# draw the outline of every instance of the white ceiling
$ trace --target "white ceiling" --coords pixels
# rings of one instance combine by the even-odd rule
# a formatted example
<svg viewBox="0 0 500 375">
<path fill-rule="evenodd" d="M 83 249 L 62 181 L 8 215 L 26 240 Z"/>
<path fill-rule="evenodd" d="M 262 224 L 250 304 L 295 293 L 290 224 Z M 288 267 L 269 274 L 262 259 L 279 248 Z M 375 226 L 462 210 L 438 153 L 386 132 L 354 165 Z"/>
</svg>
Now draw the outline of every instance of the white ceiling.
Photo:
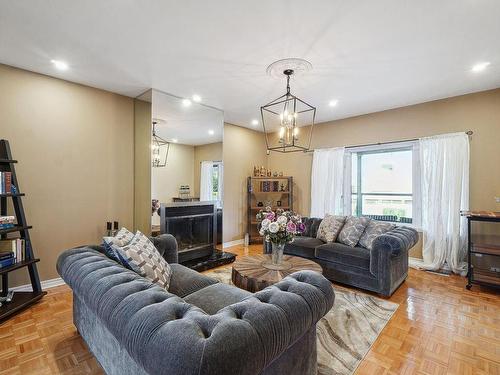
<svg viewBox="0 0 500 375">
<path fill-rule="evenodd" d="M 190 106 L 185 106 L 180 98 L 157 91 L 153 89 L 152 96 L 152 116 L 155 122 L 157 119 L 156 133 L 168 141 L 178 140 L 176 143 L 190 145 L 200 145 L 219 142 L 222 142 L 223 134 L 223 125 L 224 117 L 222 111 L 192 102 Z"/>
<path fill-rule="evenodd" d="M 151 87 L 183 97 L 199 94 L 207 104 L 224 110 L 226 122 L 251 127 L 251 120 L 259 117 L 259 107 L 283 93 L 284 81 L 266 76 L 267 64 L 282 58 L 298 56 L 313 63 L 313 71 L 292 81 L 292 92 L 317 107 L 317 122 L 341 118 L 477 91 L 500 87 L 500 0 L 360 0 L 356 1 L 334 0 L 311 1 L 285 0 L 138 1 L 130 0 L 30 0 L 18 1 L 0 0 L 0 62 L 135 97 Z M 492 63 L 483 73 L 471 73 L 471 65 L 487 60 Z M 64 72 L 56 71 L 50 59 L 64 60 L 71 66 Z M 327 106 L 330 99 L 339 99 L 335 108 Z"/>
</svg>

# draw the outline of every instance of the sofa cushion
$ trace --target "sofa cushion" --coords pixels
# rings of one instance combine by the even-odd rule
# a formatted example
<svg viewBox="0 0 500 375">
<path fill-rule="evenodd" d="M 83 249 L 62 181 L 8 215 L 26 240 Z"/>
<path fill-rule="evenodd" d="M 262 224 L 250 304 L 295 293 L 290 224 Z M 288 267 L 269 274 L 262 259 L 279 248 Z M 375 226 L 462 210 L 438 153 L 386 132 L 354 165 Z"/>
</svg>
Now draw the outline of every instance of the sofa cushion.
<svg viewBox="0 0 500 375">
<path fill-rule="evenodd" d="M 353 247 L 357 245 L 370 220 L 370 219 L 365 217 L 361 217 L 349 216 L 346 221 L 338 237 L 338 242 Z"/>
<path fill-rule="evenodd" d="M 321 240 L 327 243 L 335 242 L 335 241 L 343 226 L 345 222 L 346 218 L 345 216 L 341 216 L 329 215 L 327 214 L 321 222 L 318 229 L 316 237 Z"/>
<path fill-rule="evenodd" d="M 221 283 L 218 283 L 202 289 L 189 295 L 184 298 L 184 301 L 200 308 L 207 313 L 212 315 L 216 313 L 221 309 L 225 307 L 241 301 L 246 298 L 254 294 L 234 286 Z"/>
<path fill-rule="evenodd" d="M 364 269 L 369 270 L 370 266 L 370 251 L 361 247 L 352 247 L 339 243 L 329 243 L 317 247 L 315 251 L 315 255 L 317 259 L 358 267 Z"/>
<path fill-rule="evenodd" d="M 303 217 L 302 220 L 305 226 L 305 230 L 302 234 L 303 236 L 316 238 L 317 236 L 317 231 L 322 220 L 323 219 L 317 218 L 311 218 Z"/>
<path fill-rule="evenodd" d="M 286 244 L 284 249 L 284 253 L 303 257 L 308 258 L 314 258 L 315 250 L 316 247 L 324 244 L 324 242 L 316 238 L 302 236 L 298 236 L 290 243 Z"/>
<path fill-rule="evenodd" d="M 359 241 L 359 245 L 363 247 L 368 249 L 372 249 L 373 243 L 376 238 L 381 235 L 397 227 L 391 223 L 378 221 L 374 220 L 370 220 L 366 228 Z"/>
<path fill-rule="evenodd" d="M 116 234 L 114 237 L 103 237 L 104 254 L 110 258 L 121 264 L 121 261 L 113 246 L 114 245 L 119 247 L 123 247 L 131 242 L 134 237 L 134 234 L 126 229 L 127 228 L 122 227 Z"/>
<path fill-rule="evenodd" d="M 122 264 L 126 266 L 142 276 L 147 278 L 153 282 L 168 290 L 171 274 L 171 270 L 170 266 L 158 251 L 151 241 L 143 234 L 138 230 L 130 243 L 122 247 L 117 244 L 111 245 L 113 249 L 119 256 Z"/>
<path fill-rule="evenodd" d="M 218 283 L 216 279 L 211 278 L 191 269 L 179 264 L 170 264 L 172 272 L 169 287 L 169 292 L 183 298 L 186 296 L 211 285 Z"/>
</svg>

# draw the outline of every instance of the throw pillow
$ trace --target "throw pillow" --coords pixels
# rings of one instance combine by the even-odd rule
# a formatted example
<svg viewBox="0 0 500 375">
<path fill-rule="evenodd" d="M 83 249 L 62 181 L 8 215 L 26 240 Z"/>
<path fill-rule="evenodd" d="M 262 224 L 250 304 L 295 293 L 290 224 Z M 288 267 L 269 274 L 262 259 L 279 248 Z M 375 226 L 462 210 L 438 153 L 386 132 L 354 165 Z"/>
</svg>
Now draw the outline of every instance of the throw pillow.
<svg viewBox="0 0 500 375">
<path fill-rule="evenodd" d="M 325 242 L 330 243 L 335 242 L 336 239 L 344 224 L 345 220 L 345 216 L 336 216 L 327 214 L 321 222 L 318 229 L 316 238 L 317 238 Z"/>
<path fill-rule="evenodd" d="M 118 263 L 122 263 L 118 255 L 114 250 L 113 245 L 120 247 L 127 245 L 134 238 L 134 234 L 123 227 L 117 233 L 114 237 L 104 237 L 103 240 L 104 251 L 106 256 L 113 260 L 117 261 Z"/>
<path fill-rule="evenodd" d="M 172 272 L 171 267 L 161 255 L 149 238 L 139 231 L 137 231 L 130 243 L 122 247 L 113 245 L 113 249 L 117 252 L 123 264 L 127 267 L 135 271 L 142 276 L 147 278 L 153 282 L 158 284 L 168 290 L 169 285 Z"/>
<path fill-rule="evenodd" d="M 338 237 L 338 242 L 342 243 L 351 247 L 355 247 L 359 241 L 368 224 L 370 219 L 365 217 L 359 217 L 349 216 Z"/>
<path fill-rule="evenodd" d="M 391 223 L 390 223 L 373 220 L 370 221 L 359 241 L 359 245 L 367 249 L 371 250 L 373 245 L 374 240 L 379 236 L 395 228 L 397 226 Z"/>
</svg>

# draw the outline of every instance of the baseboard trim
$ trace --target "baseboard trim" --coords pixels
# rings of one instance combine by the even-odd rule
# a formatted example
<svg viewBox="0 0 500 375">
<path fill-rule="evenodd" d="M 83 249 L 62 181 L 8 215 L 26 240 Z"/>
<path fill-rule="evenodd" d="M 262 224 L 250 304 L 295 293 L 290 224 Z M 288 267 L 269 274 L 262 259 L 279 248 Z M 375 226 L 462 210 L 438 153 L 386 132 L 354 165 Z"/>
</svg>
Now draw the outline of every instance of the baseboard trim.
<svg viewBox="0 0 500 375">
<path fill-rule="evenodd" d="M 64 280 L 61 278 L 53 278 L 55 279 L 51 279 L 43 281 L 41 283 L 42 290 L 44 290 L 65 284 Z M 12 290 L 17 291 L 32 291 L 32 285 L 30 284 L 25 284 L 27 285 L 23 285 L 11 288 Z"/>
<path fill-rule="evenodd" d="M 236 240 L 223 243 L 223 248 L 227 248 L 230 247 L 244 244 L 244 239 L 238 239 L 240 240 Z"/>
</svg>

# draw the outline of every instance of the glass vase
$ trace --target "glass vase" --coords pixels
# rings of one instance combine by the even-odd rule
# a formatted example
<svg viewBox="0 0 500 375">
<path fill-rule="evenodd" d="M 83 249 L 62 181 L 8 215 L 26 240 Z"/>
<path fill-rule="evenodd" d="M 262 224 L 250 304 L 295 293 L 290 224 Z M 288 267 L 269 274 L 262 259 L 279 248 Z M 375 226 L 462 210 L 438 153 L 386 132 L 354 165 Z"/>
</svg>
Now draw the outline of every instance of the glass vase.
<svg viewBox="0 0 500 375">
<path fill-rule="evenodd" d="M 280 265 L 282 263 L 283 257 L 284 248 L 285 244 L 272 243 L 272 263 L 276 265 Z"/>
</svg>

